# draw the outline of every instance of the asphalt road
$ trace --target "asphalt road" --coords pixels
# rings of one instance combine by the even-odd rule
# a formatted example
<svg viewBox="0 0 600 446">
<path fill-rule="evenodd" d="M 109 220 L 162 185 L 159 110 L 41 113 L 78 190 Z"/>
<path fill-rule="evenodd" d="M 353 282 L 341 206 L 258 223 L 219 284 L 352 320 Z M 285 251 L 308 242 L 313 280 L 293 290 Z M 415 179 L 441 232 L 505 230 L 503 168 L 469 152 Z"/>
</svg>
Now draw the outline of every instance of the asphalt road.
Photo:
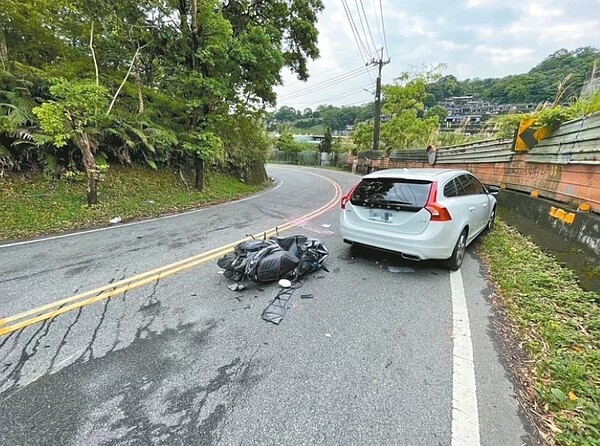
<svg viewBox="0 0 600 446">
<path fill-rule="evenodd" d="M 275 188 L 252 198 L 173 217 L 17 245 L 0 245 L 0 317 L 6 317 L 137 275 L 295 220 L 297 225 L 284 234 L 301 233 L 323 239 L 330 251 L 328 270 L 306 278 L 294 294 L 286 317 L 279 326 L 261 320 L 261 313 L 278 292 L 277 284 L 253 286 L 240 292 L 230 291 L 214 260 L 81 307 L 0 337 L 0 445 L 447 445 L 471 444 L 519 446 L 530 442 L 530 427 L 519 406 L 494 325 L 484 267 L 471 246 L 458 278 L 463 280 L 472 355 L 473 384 L 456 377 L 457 338 L 450 273 L 438 262 L 409 263 L 389 255 L 366 250 L 351 251 L 338 234 L 339 205 L 310 219 L 296 219 L 326 205 L 337 193 L 334 181 L 346 192 L 359 178 L 350 174 L 324 170 L 269 166 L 269 173 L 278 180 Z M 456 402 L 470 385 L 474 396 L 471 413 L 461 413 Z M 476 437 L 460 442 L 461 415 L 476 427 Z M 311 292 L 315 299 L 299 298 Z M 400 267 L 400 272 L 391 272 L 389 267 Z"/>
</svg>

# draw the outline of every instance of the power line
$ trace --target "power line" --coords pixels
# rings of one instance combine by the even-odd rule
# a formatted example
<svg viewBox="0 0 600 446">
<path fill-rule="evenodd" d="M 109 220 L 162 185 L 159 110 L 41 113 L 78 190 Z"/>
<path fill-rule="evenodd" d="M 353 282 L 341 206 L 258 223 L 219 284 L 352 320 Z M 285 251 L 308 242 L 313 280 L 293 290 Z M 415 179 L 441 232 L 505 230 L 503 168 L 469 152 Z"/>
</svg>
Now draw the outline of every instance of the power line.
<svg viewBox="0 0 600 446">
<path fill-rule="evenodd" d="M 359 20 L 362 31 L 362 36 L 366 42 L 366 46 L 370 47 L 369 48 L 369 53 L 372 54 L 372 51 L 371 44 L 375 44 L 369 41 L 365 27 L 364 21 L 363 20 L 363 16 L 361 13 L 359 5 L 358 0 L 354 0 L 355 5 Z M 376 46 L 374 46 L 375 50 L 376 52 Z"/>
<path fill-rule="evenodd" d="M 292 101 L 291 104 L 296 104 L 298 105 L 315 103 L 317 102 L 324 103 L 327 101 L 331 101 L 337 99 L 342 99 L 348 97 L 354 96 L 358 94 L 363 92 L 366 87 L 362 87 L 360 88 L 355 90 L 351 90 L 350 92 L 323 99 L 321 99 L 317 101 L 306 101 L 296 102 Z"/>
<path fill-rule="evenodd" d="M 328 69 L 330 70 L 320 72 L 315 74 L 311 74 L 309 77 L 309 81 L 327 74 L 331 74 L 332 69 Z M 307 81 L 295 80 L 290 84 L 287 86 L 295 85 L 299 85 L 301 84 L 306 85 Z M 348 67 L 356 63 L 355 61 L 336 67 L 338 69 L 343 69 Z M 352 71 L 357 70 L 363 68 L 362 66 L 360 67 L 356 67 L 349 71 Z"/>
<path fill-rule="evenodd" d="M 362 67 L 359 71 L 349 72 L 344 74 L 322 82 L 314 85 L 305 89 L 283 95 L 277 99 L 282 100 L 287 100 L 291 99 L 325 88 L 329 87 L 343 81 L 349 80 L 356 77 L 361 76 L 367 73 L 370 73 L 371 67 Z"/>
<path fill-rule="evenodd" d="M 377 0 L 373 0 L 373 6 L 374 14 L 376 18 L 375 22 L 377 27 L 378 32 L 380 41 L 383 45 L 384 39 L 381 28 L 380 23 L 377 19 L 378 15 L 379 15 L 377 11 Z"/>
<path fill-rule="evenodd" d="M 382 4 L 382 0 L 379 0 L 380 11 L 380 15 L 383 32 L 384 42 L 384 46 L 386 53 L 387 59 L 391 58 L 389 56 L 387 40 L 386 34 L 384 17 Z"/>
<path fill-rule="evenodd" d="M 290 99 L 293 97 L 300 96 L 310 92 L 329 87 L 339 82 L 351 79 L 358 76 L 362 75 L 367 72 L 370 67 L 361 67 L 359 70 L 355 70 L 318 83 L 304 89 L 288 93 L 281 96 L 280 99 Z"/>
<path fill-rule="evenodd" d="M 366 65 L 369 58 L 369 52 L 366 48 L 362 40 L 359 35 L 357 28 L 346 0 L 342 0 L 342 3 L 353 34 L 356 43 L 360 54 L 363 61 Z"/>
<path fill-rule="evenodd" d="M 364 17 L 370 39 L 371 42 L 375 51 L 376 53 L 377 51 L 377 46 L 374 40 L 366 13 L 364 7 L 364 5 L 363 0 L 359 0 L 362 11 L 362 14 Z M 359 18 L 360 16 L 360 10 L 359 12 Z M 357 3 L 357 7 L 358 9 L 358 5 Z M 364 33 L 364 29 L 363 27 L 363 31 Z M 355 0 L 356 3 L 357 0 Z M 365 36 L 366 38 L 366 33 Z"/>
<path fill-rule="evenodd" d="M 363 41 L 363 37 L 359 31 L 355 21 L 350 7 L 348 4 L 347 0 L 342 0 L 342 4 L 352 31 L 360 55 L 366 65 L 368 65 L 371 57 L 371 49 L 369 44 L 368 46 L 368 41 L 361 14 L 361 9 L 358 5 L 357 0 L 355 2 L 361 25 L 363 32 L 364 38 L 367 39 L 367 44 Z M 375 53 L 377 53 L 376 45 L 372 36 L 366 15 L 364 14 L 365 20 L 371 36 L 371 40 L 375 48 Z M 369 72 L 369 76 L 372 82 L 376 82 L 371 72 Z M 362 10 L 364 11 L 364 4 Z"/>
</svg>

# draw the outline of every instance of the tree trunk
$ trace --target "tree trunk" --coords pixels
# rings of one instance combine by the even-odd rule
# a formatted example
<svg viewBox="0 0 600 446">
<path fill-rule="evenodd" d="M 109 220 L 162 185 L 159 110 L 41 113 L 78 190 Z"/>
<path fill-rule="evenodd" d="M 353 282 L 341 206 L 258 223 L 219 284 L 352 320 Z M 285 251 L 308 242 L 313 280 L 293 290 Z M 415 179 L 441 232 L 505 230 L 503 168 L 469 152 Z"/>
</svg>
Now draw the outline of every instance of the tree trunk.
<svg viewBox="0 0 600 446">
<path fill-rule="evenodd" d="M 264 184 L 268 180 L 268 176 L 264 164 L 260 163 L 254 163 L 247 167 L 247 172 L 245 178 L 245 183 L 252 185 L 257 185 Z"/>
<path fill-rule="evenodd" d="M 195 157 L 195 185 L 196 189 L 202 192 L 204 183 L 204 161 L 202 157 L 196 154 Z"/>
<path fill-rule="evenodd" d="M 189 9 L 187 0 L 179 0 L 178 4 L 178 8 L 180 20 L 180 30 L 183 36 L 187 39 L 190 35 L 190 31 L 188 19 Z M 191 52 L 187 53 L 186 51 L 185 58 L 186 64 L 188 68 L 193 69 L 195 63 Z"/>
<path fill-rule="evenodd" d="M 87 198 L 87 204 L 90 206 L 97 203 L 97 171 L 93 151 L 87 133 L 82 133 L 78 138 L 78 144 L 82 153 L 84 165 L 88 181 Z"/>
<path fill-rule="evenodd" d="M 140 66 L 139 59 L 140 58 L 136 59 L 135 68 L 134 75 L 135 73 L 135 80 L 138 97 L 139 108 L 138 109 L 138 115 L 142 115 L 144 113 L 145 109 L 144 99 L 143 95 L 141 78 L 140 73 Z"/>
<path fill-rule="evenodd" d="M 6 71 L 6 65 L 8 62 L 8 50 L 6 42 L 6 40 L 3 28 L 2 29 L 3 24 L 0 24 L 0 65 L 4 71 L 5 69 Z"/>
<path fill-rule="evenodd" d="M 195 70 L 197 69 L 197 61 L 198 39 L 198 16 L 198 0 L 190 0 L 191 29 L 191 43 L 192 69 Z"/>
</svg>

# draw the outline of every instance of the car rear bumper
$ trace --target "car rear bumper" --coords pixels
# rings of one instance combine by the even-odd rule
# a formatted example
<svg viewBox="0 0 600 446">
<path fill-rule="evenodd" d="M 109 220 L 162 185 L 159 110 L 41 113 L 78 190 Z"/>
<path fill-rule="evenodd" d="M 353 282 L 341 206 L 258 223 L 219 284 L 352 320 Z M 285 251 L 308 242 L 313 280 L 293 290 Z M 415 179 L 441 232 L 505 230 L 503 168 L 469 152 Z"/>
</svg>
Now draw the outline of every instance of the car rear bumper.
<svg viewBox="0 0 600 446">
<path fill-rule="evenodd" d="M 396 234 L 391 232 L 362 228 L 348 222 L 343 211 L 340 217 L 340 232 L 345 242 L 353 244 L 358 244 L 398 253 L 407 258 L 415 260 L 436 259 L 448 259 L 451 255 L 459 235 L 453 225 L 430 223 L 423 233 L 415 235 Z"/>
</svg>

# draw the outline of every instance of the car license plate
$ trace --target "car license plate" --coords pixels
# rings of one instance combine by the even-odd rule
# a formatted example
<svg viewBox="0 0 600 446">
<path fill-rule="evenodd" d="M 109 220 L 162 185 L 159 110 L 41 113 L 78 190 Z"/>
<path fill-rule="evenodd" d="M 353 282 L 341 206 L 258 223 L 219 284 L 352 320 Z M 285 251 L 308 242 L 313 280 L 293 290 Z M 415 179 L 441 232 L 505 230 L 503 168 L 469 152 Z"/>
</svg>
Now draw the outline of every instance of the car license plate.
<svg viewBox="0 0 600 446">
<path fill-rule="evenodd" d="M 374 221 L 382 222 L 387 223 L 392 223 L 393 221 L 393 216 L 392 212 L 383 210 L 375 209 L 370 209 L 369 212 L 368 219 Z"/>
</svg>

